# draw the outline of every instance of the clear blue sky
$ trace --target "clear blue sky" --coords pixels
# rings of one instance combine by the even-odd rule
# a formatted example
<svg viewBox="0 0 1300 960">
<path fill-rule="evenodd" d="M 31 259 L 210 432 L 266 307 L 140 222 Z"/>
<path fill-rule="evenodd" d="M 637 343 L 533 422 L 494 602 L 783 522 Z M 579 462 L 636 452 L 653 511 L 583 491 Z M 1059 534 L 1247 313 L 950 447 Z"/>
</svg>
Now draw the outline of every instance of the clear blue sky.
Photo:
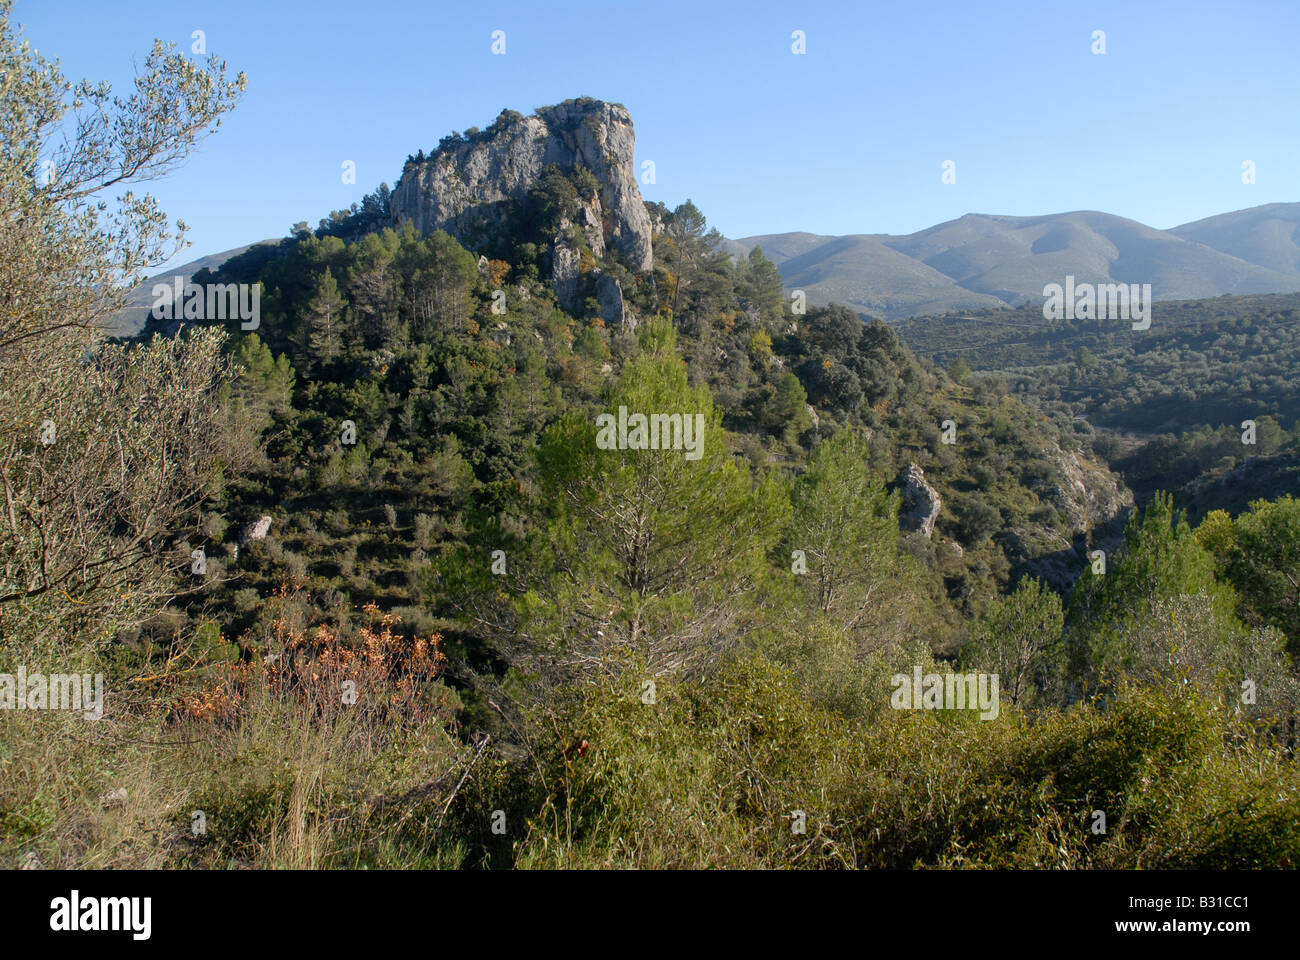
<svg viewBox="0 0 1300 960">
<path fill-rule="evenodd" d="M 133 58 L 142 59 L 156 36 L 190 50 L 192 30 L 205 30 L 207 47 L 250 78 L 243 104 L 180 170 L 152 188 L 169 214 L 191 224 L 189 259 L 286 232 L 295 221 L 316 222 L 384 181 L 394 184 L 406 154 L 433 147 L 450 130 L 487 125 L 505 106 L 523 112 L 581 94 L 625 103 L 637 127 L 637 161 L 654 160 L 658 183 L 641 187 L 646 197 L 672 206 L 690 197 L 728 237 L 806 229 L 818 233 L 906 233 L 971 212 L 1028 215 L 1094 208 L 1165 228 L 1213 214 L 1269 202 L 1300 200 L 1300 2 L 1056 2 L 688 2 L 442 2 L 423 0 L 18 0 L 15 13 L 37 50 L 61 59 L 68 76 L 108 79 L 125 92 Z M 1241 161 L 1257 163 L 1257 185 L 1241 183 Z M 339 182 L 344 160 L 357 163 L 356 186 Z M 506 31 L 506 55 L 491 54 L 491 32 Z M 791 53 L 791 32 L 806 31 L 807 54 Z M 1106 31 L 1106 55 L 1091 54 L 1093 30 Z M 940 183 L 944 160 L 956 162 L 957 184 Z"/>
</svg>

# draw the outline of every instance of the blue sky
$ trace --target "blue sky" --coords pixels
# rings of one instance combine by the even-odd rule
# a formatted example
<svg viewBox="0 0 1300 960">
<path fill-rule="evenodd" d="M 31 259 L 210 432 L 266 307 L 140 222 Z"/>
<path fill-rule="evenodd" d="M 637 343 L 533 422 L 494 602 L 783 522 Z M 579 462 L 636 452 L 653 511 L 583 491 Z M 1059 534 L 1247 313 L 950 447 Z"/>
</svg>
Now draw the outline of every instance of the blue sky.
<svg viewBox="0 0 1300 960">
<path fill-rule="evenodd" d="M 427 0 L 195 0 L 17 0 L 15 14 L 35 48 L 62 61 L 68 76 L 110 80 L 122 92 L 156 36 L 190 50 L 192 30 L 205 30 L 207 49 L 249 75 L 248 95 L 218 133 L 169 178 L 150 187 L 170 215 L 190 223 L 190 259 L 275 235 L 355 201 L 383 180 L 394 184 L 407 154 L 430 149 L 447 132 L 486 125 L 505 107 L 527 111 L 582 94 L 625 103 L 637 127 L 637 161 L 654 160 L 657 182 L 642 193 L 671 207 L 691 197 L 718 229 L 732 237 L 797 230 L 821 233 L 908 233 L 970 212 L 1029 215 L 1095 208 L 1162 228 L 1243 207 L 1300 199 L 1300 75 L 1294 45 L 1300 33 L 1300 2 L 1271 2 L 898 2 L 824 3 L 439 2 Z M 1091 53 L 1093 30 L 1106 31 L 1106 55 Z M 357 184 L 341 183 L 341 163 L 355 161 Z M 1256 163 L 1257 184 L 1241 183 L 1242 161 Z M 807 54 L 793 55 L 791 33 L 805 31 Z M 506 54 L 493 56 L 491 33 L 506 33 Z M 956 184 L 941 183 L 943 161 L 956 163 Z"/>
</svg>

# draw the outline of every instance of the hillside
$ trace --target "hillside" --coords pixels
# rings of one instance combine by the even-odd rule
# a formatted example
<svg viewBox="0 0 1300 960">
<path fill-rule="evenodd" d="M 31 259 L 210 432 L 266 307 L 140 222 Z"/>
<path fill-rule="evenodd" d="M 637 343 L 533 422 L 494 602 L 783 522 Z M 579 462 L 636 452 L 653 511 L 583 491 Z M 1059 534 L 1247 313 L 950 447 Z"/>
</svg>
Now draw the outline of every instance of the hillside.
<svg viewBox="0 0 1300 960">
<path fill-rule="evenodd" d="M 1300 386 L 1293 374 L 1300 361 L 1300 294 L 1279 294 L 1177 301 L 1160 304 L 1149 330 L 1136 332 L 1111 321 L 1046 321 L 1040 307 L 912 318 L 894 326 L 905 343 L 944 367 L 960 356 L 973 370 L 1010 373 L 1016 389 L 1070 404 L 1071 415 L 1086 415 L 1094 425 L 1120 427 L 1140 432 L 1182 431 L 1267 415 L 1293 427 L 1300 413 Z"/>
<path fill-rule="evenodd" d="M 902 490 L 911 466 L 921 469 L 935 501 L 929 529 L 908 547 L 939 573 L 934 585 L 952 624 L 972 604 L 1028 570 L 1065 589 L 1082 570 L 1084 549 L 1096 538 L 1113 538 L 1131 500 L 1102 464 L 1082 449 L 1070 425 L 1043 421 L 1016 399 L 965 387 L 921 367 L 888 329 L 837 307 L 792 316 L 770 263 L 757 257 L 733 266 L 693 206 L 655 212 L 654 271 L 630 272 L 612 246 L 596 257 L 597 233 L 583 248 L 592 261 L 580 279 L 592 291 L 605 271 L 623 278 L 622 322 L 607 323 L 605 306 L 592 296 L 570 314 L 560 300 L 567 281 L 554 267 L 584 209 L 577 166 L 539 171 L 511 209 L 494 208 L 492 232 L 476 233 L 483 246 L 467 250 L 441 230 L 421 237 L 409 219 L 345 243 L 324 223 L 316 236 L 301 235 L 236 257 L 203 279 L 213 282 L 260 282 L 268 292 L 262 329 L 241 339 L 239 357 L 252 372 L 236 394 L 266 423 L 267 465 L 233 487 L 209 523 L 211 552 L 232 584 L 203 601 L 218 606 L 222 629 L 236 636 L 256 625 L 257 605 L 287 574 L 299 578 L 313 597 L 330 598 L 318 617 L 371 602 L 428 623 L 416 556 L 445 555 L 488 534 L 474 525 L 507 508 L 516 531 L 534 528 L 544 509 L 521 501 L 515 483 L 535 469 L 530 457 L 547 427 L 568 410 L 593 412 L 641 350 L 637 318 L 674 316 L 675 339 L 692 381 L 708 388 L 719 412 L 729 454 L 754 469 L 798 475 L 815 444 L 846 429 L 866 431 L 873 470 Z M 232 551 L 232 537 L 261 515 L 272 517 L 270 533 L 251 550 Z M 358 443 L 351 451 L 330 440 L 325 425 L 346 419 L 357 423 Z M 508 262 L 479 253 L 505 252 L 500 237 L 512 237 L 523 254 Z M 960 440 L 951 446 L 941 439 L 943 421 L 952 419 Z M 493 310 L 493 288 L 505 290 L 503 311 Z"/>
<path fill-rule="evenodd" d="M 1175 491 L 1177 501 L 1198 517 L 1218 507 L 1240 512 L 1251 499 L 1276 497 L 1294 490 L 1294 471 L 1285 459 L 1300 435 L 1300 294 L 1277 294 L 1162 303 L 1154 313 L 1151 329 L 1139 333 L 1108 321 L 1046 321 L 1036 306 L 959 315 L 914 317 L 894 327 L 910 347 L 943 367 L 959 361 L 979 372 L 997 375 L 1014 394 L 1096 433 L 1091 446 L 1123 474 L 1143 500 L 1159 489 Z M 1242 422 L 1251 419 L 1259 424 L 1252 443 L 1242 443 Z"/>
<path fill-rule="evenodd" d="M 172 284 L 176 278 L 186 281 L 202 270 L 215 270 L 228 260 L 246 252 L 254 247 L 277 243 L 269 239 L 204 256 L 168 269 L 150 277 L 129 291 L 126 308 L 116 313 L 105 329 L 110 335 L 128 337 L 137 335 L 147 323 L 154 303 L 153 288 L 156 284 Z"/>
<path fill-rule="evenodd" d="M 1166 294 L 1180 283 L 1269 285 L 1273 269 L 1100 213 L 1041 218 L 968 217 L 907 238 L 779 236 L 738 256 L 694 203 L 646 202 L 635 178 L 632 117 L 621 104 L 585 97 L 497 118 L 407 156 L 398 181 L 279 239 L 198 263 L 182 319 L 150 316 L 136 337 L 105 337 L 97 322 L 123 306 L 103 278 L 138 274 L 169 238 L 156 205 L 127 191 L 112 210 L 102 194 L 167 172 L 241 99 L 246 77 L 157 43 L 130 98 L 71 83 L 18 39 L 0 0 L 0 59 L 12 68 L 14 109 L 0 112 L 0 343 L 0 479 L 0 662 L 19 666 L 0 678 L 0 866 L 183 869 L 1061 869 L 1289 868 L 1300 864 L 1300 781 L 1293 756 L 1300 703 L 1300 500 L 1243 500 L 1244 491 L 1295 480 L 1298 294 L 1161 303 L 1148 330 L 1092 320 L 1045 323 L 1038 308 L 989 309 L 1052 272 L 1150 270 Z M 842 303 L 804 305 L 785 291 L 781 269 L 885 313 L 974 303 L 980 310 L 891 324 Z M 32 158 L 73 158 L 41 183 Z M 1247 457 L 1233 423 L 1255 418 Z"/>
<path fill-rule="evenodd" d="M 1219 251 L 1285 275 L 1300 273 L 1300 203 L 1279 203 L 1266 205 L 1214 216 L 1173 228 L 1167 232 L 1182 238 L 1200 243 Z"/>
<path fill-rule="evenodd" d="M 1296 227 L 1300 204 L 1275 204 L 1236 212 L 1163 231 L 1105 213 L 1085 211 L 1038 217 L 1015 217 L 972 214 L 906 236 L 872 235 L 829 237 L 803 233 L 757 236 L 728 242 L 731 252 L 746 252 L 758 245 L 780 268 L 786 289 L 804 289 L 813 303 L 842 302 L 866 314 L 892 320 L 928 313 L 1040 302 L 1044 286 L 1073 274 L 1078 282 L 1150 283 L 1156 300 L 1300 291 L 1300 260 L 1297 256 Z"/>
</svg>

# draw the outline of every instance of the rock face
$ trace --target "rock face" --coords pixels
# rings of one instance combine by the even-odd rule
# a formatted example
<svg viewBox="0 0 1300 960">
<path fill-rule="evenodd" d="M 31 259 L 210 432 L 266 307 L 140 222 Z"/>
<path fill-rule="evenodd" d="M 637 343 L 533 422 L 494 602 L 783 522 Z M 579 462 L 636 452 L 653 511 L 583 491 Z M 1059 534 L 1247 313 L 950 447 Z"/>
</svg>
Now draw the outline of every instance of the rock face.
<svg viewBox="0 0 1300 960">
<path fill-rule="evenodd" d="M 938 492 L 925 481 L 922 469 L 917 464 L 911 463 L 900 481 L 899 491 L 902 501 L 899 515 L 900 525 L 906 532 L 918 532 L 928 540 L 931 536 L 942 505 Z"/>
<path fill-rule="evenodd" d="M 602 318 L 607 327 L 621 327 L 626 324 L 631 330 L 635 330 L 635 322 L 629 323 L 629 312 L 625 304 L 621 284 L 609 274 L 601 274 L 596 283 L 596 292 Z"/>
<path fill-rule="evenodd" d="M 1087 533 L 1112 523 L 1116 517 L 1127 512 L 1134 502 L 1132 493 L 1122 486 L 1117 477 L 1102 465 L 1056 447 L 1053 458 L 1065 481 L 1050 489 L 1049 500 L 1069 519 L 1072 533 Z"/>
<path fill-rule="evenodd" d="M 580 272 L 580 247 L 565 235 L 565 227 L 562 225 L 561 231 L 552 242 L 552 262 L 550 285 L 561 305 L 572 312 L 577 306 Z"/>
<path fill-rule="evenodd" d="M 1274 499 L 1300 489 L 1300 456 L 1275 455 L 1252 457 L 1228 469 L 1220 467 L 1201 475 L 1180 490 L 1174 490 L 1175 502 L 1187 509 L 1190 521 L 1199 522 L 1211 509 L 1225 509 L 1233 515 L 1246 510 L 1251 502 L 1257 499 Z"/>
<path fill-rule="evenodd" d="M 268 515 L 262 515 L 257 521 L 247 524 L 240 533 L 238 540 L 239 546 L 245 546 L 250 543 L 265 538 L 270 529 L 272 522 L 272 517 Z"/>
<path fill-rule="evenodd" d="M 1004 551 L 1013 564 L 1014 576 L 1029 575 L 1038 577 L 1058 591 L 1066 592 L 1089 565 L 1089 552 L 1096 548 L 1112 553 L 1121 543 L 1123 526 L 1134 503 L 1133 495 L 1104 463 L 1081 453 L 1063 449 L 1057 440 L 1042 452 L 1056 468 L 1057 478 L 1031 487 L 1040 499 L 1051 506 L 1065 519 L 1068 530 L 1064 535 L 1050 524 L 1027 524 L 1003 531 L 1000 537 Z"/>
<path fill-rule="evenodd" d="M 427 160 L 408 165 L 391 196 L 390 215 L 397 226 L 410 222 L 423 235 L 441 228 L 464 242 L 472 243 L 476 232 L 502 215 L 503 201 L 522 201 L 547 165 L 556 164 L 566 173 L 580 166 L 592 172 L 598 184 L 597 195 L 585 204 L 569 227 L 582 230 L 598 258 L 611 248 L 620 252 L 632 269 L 643 272 L 652 269 L 652 226 L 638 188 L 633 162 L 635 138 L 630 115 L 622 105 L 585 98 L 539 109 L 531 116 L 505 113 L 488 130 L 465 139 L 447 142 Z M 576 278 L 576 251 L 572 272 Z"/>
</svg>

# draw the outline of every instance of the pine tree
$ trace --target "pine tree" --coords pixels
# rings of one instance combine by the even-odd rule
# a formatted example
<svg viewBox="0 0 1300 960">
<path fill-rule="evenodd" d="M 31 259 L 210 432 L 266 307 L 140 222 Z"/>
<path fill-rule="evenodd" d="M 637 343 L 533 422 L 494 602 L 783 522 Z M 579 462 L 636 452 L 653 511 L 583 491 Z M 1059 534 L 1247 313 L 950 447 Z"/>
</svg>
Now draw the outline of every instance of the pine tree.
<svg viewBox="0 0 1300 960">
<path fill-rule="evenodd" d="M 1213 553 L 1219 570 L 1236 589 L 1240 600 L 1239 610 L 1248 624 L 1276 627 L 1288 637 L 1288 648 L 1293 658 L 1300 658 L 1300 501 L 1288 495 L 1272 502 L 1263 500 L 1252 503 L 1250 509 L 1233 520 L 1221 511 L 1212 512 L 1197 530 L 1198 540 Z"/>
<path fill-rule="evenodd" d="M 257 431 L 265 429 L 274 419 L 283 420 L 290 414 L 295 375 L 287 357 L 283 353 L 277 358 L 256 333 L 250 333 L 242 339 L 235 353 L 235 363 L 240 372 L 231 394 L 251 413 Z"/>
<path fill-rule="evenodd" d="M 994 599 L 975 625 L 975 635 L 969 648 L 963 650 L 963 657 L 977 669 L 999 675 L 1001 692 L 1015 705 L 1031 704 L 1059 692 L 1059 684 L 1064 679 L 1065 662 L 1063 636 L 1064 616 L 1060 597 L 1037 578 L 1025 577 L 1012 594 Z"/>
<path fill-rule="evenodd" d="M 768 558 L 788 514 L 788 501 L 774 480 L 754 481 L 745 465 L 728 453 L 724 432 L 707 388 L 690 386 L 669 323 L 649 323 L 641 335 L 645 353 L 628 363 L 605 408 L 614 417 L 622 406 L 630 413 L 679 415 L 704 424 L 699 449 L 600 449 L 592 418 L 569 415 L 544 435 L 539 455 L 542 497 L 554 517 L 538 543 L 536 555 L 545 568 L 519 606 L 521 632 L 527 645 L 548 655 L 552 663 L 582 671 L 606 669 L 620 656 L 632 652 L 644 658 L 650 671 L 690 669 L 714 661 L 735 638 L 746 610 L 753 608 L 752 592 L 772 574 Z"/>
<path fill-rule="evenodd" d="M 1110 560 L 1104 574 L 1085 573 L 1072 594 L 1069 607 L 1071 653 L 1075 677 L 1089 683 L 1114 674 L 1142 669 L 1142 653 L 1135 639 L 1140 627 L 1150 624 L 1156 612 L 1170 610 L 1170 605 L 1184 597 L 1203 597 L 1208 609 L 1204 622 L 1214 635 L 1213 643 L 1232 644 L 1243 632 L 1234 614 L 1235 598 L 1232 588 L 1215 580 L 1215 558 L 1198 542 L 1181 511 L 1175 511 L 1171 494 L 1158 493 L 1145 509 L 1130 516 L 1119 554 Z"/>
<path fill-rule="evenodd" d="M 342 313 L 346 302 L 341 295 L 332 271 L 327 267 L 318 282 L 306 308 L 307 333 L 309 354 L 318 367 L 328 365 L 342 353 Z"/>
<path fill-rule="evenodd" d="M 777 266 L 764 255 L 760 246 L 755 246 L 748 254 L 739 290 L 740 295 L 757 308 L 763 321 L 770 326 L 780 321 L 784 312 L 783 282 Z"/>
<path fill-rule="evenodd" d="M 792 551 L 801 550 L 807 559 L 807 577 L 801 578 L 817 607 L 840 625 L 851 630 L 863 622 L 873 606 L 879 604 L 897 566 L 899 537 L 897 517 L 900 499 L 887 491 L 883 480 L 865 469 L 868 453 L 864 440 L 847 429 L 816 446 L 805 473 L 793 486 L 793 523 L 788 541 Z"/>
</svg>

